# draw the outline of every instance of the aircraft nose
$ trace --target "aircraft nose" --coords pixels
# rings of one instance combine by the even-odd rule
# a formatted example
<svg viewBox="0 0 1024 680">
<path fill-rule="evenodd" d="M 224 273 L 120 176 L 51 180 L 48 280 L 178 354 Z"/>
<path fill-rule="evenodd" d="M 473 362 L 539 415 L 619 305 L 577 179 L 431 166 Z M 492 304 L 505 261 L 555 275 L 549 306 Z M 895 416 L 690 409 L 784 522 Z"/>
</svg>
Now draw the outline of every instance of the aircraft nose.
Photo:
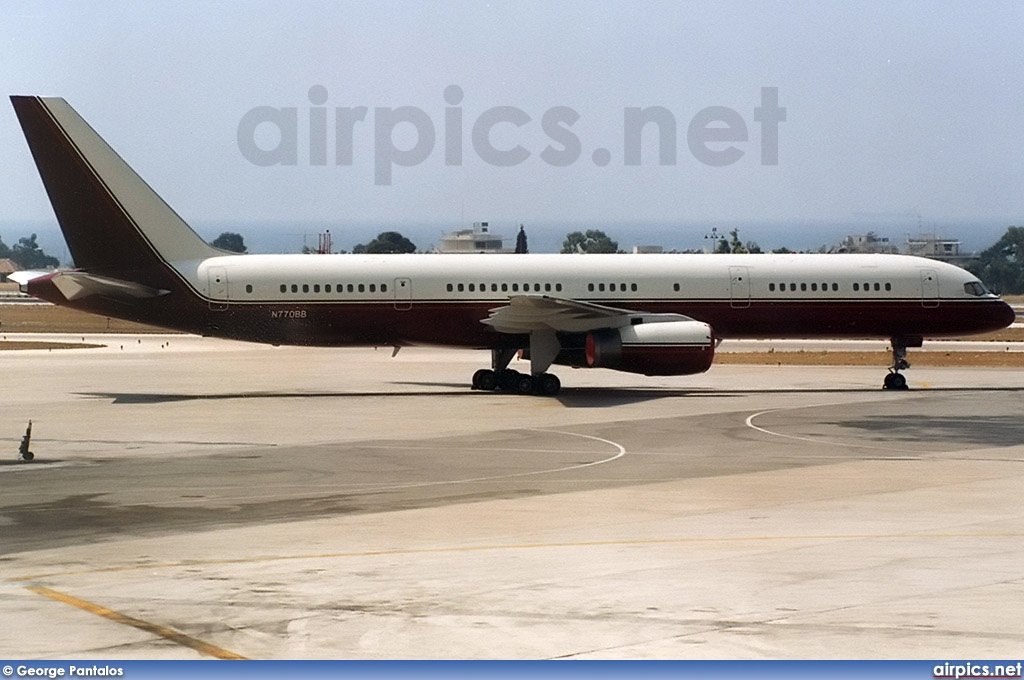
<svg viewBox="0 0 1024 680">
<path fill-rule="evenodd" d="M 998 323 L 1001 323 L 1000 328 L 1004 328 L 1015 322 L 1016 314 L 1013 308 L 1003 300 L 999 300 L 1001 304 L 997 312 L 993 316 L 998 318 Z"/>
</svg>

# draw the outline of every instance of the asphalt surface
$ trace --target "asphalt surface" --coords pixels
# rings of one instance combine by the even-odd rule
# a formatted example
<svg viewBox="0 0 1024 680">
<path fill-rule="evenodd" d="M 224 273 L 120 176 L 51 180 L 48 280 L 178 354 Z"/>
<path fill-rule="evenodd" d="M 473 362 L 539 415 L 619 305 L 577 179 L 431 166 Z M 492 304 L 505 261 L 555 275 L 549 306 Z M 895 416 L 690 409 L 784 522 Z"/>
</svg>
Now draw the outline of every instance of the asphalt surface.
<svg viewBox="0 0 1024 680">
<path fill-rule="evenodd" d="M 466 385 L 487 354 L 408 348 L 392 359 L 389 349 L 316 350 L 261 347 L 178 336 L 107 336 L 104 350 L 0 352 L 4 383 L 0 468 L 0 617 L 21 634 L 0 639 L 0 656 L 15 658 L 690 658 L 876 658 L 1015 657 L 1022 641 L 1018 613 L 1024 605 L 1024 517 L 1019 500 L 1024 490 L 1024 370 L 912 369 L 908 393 L 880 391 L 884 368 L 718 366 L 701 376 L 653 379 L 610 372 L 557 369 L 565 388 L 557 399 L 471 392 Z M 17 444 L 31 418 L 36 461 L 17 462 Z"/>
</svg>

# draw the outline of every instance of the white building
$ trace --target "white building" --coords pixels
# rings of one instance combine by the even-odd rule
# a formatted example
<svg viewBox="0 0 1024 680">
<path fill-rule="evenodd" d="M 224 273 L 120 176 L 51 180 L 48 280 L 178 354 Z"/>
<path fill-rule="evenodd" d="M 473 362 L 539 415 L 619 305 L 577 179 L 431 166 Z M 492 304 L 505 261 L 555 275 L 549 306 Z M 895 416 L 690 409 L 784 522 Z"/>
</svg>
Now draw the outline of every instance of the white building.
<svg viewBox="0 0 1024 680">
<path fill-rule="evenodd" d="M 512 252 L 504 248 L 504 237 L 489 232 L 489 222 L 474 222 L 472 229 L 459 230 L 442 236 L 440 245 L 436 250 L 441 253 L 501 253 Z"/>
</svg>

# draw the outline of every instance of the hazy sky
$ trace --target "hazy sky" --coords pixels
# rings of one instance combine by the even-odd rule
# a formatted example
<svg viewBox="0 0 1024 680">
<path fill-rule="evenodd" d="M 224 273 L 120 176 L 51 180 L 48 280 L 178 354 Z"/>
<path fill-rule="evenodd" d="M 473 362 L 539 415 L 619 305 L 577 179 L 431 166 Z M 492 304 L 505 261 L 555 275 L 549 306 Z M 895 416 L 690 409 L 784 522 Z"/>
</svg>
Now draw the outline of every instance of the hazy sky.
<svg viewBox="0 0 1024 680">
<path fill-rule="evenodd" d="M 186 220 L 414 221 L 457 224 L 477 219 L 513 222 L 807 220 L 842 221 L 857 213 L 921 214 L 924 219 L 1024 220 L 1024 4 L 1017 2 L 540 2 L 20 2 L 7 0 L 0 11 L 0 89 L 6 94 L 62 95 Z M 49 220 L 52 214 L 9 102 L 0 106 L 0 220 Z M 255 107 L 295 108 L 295 164 L 255 165 L 239 147 L 240 126 Z M 627 165 L 625 110 L 652 107 L 674 119 L 674 163 L 659 164 L 659 130 L 653 122 L 643 128 L 641 165 Z M 757 120 L 763 88 L 775 88 L 786 119 L 777 123 L 777 165 L 762 164 L 766 124 Z M 362 121 L 341 125 L 352 132 L 351 165 L 337 165 L 337 108 L 367 107 Z M 280 125 L 265 121 L 248 132 L 252 144 L 271 153 L 283 140 Z M 698 137 L 726 124 L 699 119 L 709 106 L 716 121 L 727 108 L 733 116 L 726 143 Z M 502 153 L 522 149 L 516 163 L 505 168 L 486 162 L 487 147 Z M 393 146 L 424 158 L 411 167 L 395 164 Z M 573 159 L 572 139 L 579 140 L 576 162 L 557 167 L 541 156 L 548 146 L 560 162 Z M 396 123 L 401 107 L 417 107 L 421 123 Z M 714 167 L 699 159 L 701 149 L 722 160 L 731 146 L 732 162 Z M 477 123 L 489 130 L 483 154 L 475 146 Z M 697 154 L 690 146 L 693 118 L 698 117 Z M 542 123 L 546 112 L 562 122 L 547 131 Z M 326 117 L 325 138 L 316 123 L 315 107 Z M 434 134 L 433 147 L 422 136 L 423 119 Z M 526 114 L 517 124 L 498 106 Z M 391 185 L 379 183 L 381 167 L 390 171 Z"/>
</svg>

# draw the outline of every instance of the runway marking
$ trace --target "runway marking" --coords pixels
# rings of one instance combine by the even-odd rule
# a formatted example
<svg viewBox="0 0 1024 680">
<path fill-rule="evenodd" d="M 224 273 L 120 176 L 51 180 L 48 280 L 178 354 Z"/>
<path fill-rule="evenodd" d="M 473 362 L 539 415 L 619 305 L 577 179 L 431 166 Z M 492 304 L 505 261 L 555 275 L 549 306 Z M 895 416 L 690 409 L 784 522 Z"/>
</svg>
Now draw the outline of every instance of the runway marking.
<svg viewBox="0 0 1024 680">
<path fill-rule="evenodd" d="M 166 627 L 123 614 L 91 602 L 47 587 L 34 585 L 24 587 L 29 591 L 58 602 L 63 603 L 123 625 L 133 627 L 158 636 L 180 645 L 194 650 L 204 655 L 220 659 L 230 659 L 239 660 L 248 658 L 197 639 Z"/>
<path fill-rule="evenodd" d="M 845 405 L 845 402 L 834 402 L 773 409 L 769 409 L 751 414 L 745 420 L 745 426 L 770 436 L 801 441 L 818 445 L 838 446 L 850 448 L 859 448 L 892 452 L 912 453 L 918 456 L 931 452 L 918 449 L 905 449 L 888 445 L 884 446 L 838 441 L 828 439 L 807 437 L 777 432 L 753 424 L 754 419 L 766 414 L 810 408 Z"/>
<path fill-rule="evenodd" d="M 4 583 L 16 585 L 29 581 L 38 581 L 60 577 L 131 572 L 135 571 L 268 563 L 323 559 L 349 559 L 353 558 L 517 550 L 530 550 L 567 548 L 689 544 L 709 544 L 753 542 L 888 540 L 895 539 L 934 539 L 945 540 L 971 538 L 1005 538 L 1017 540 L 1024 537 L 1024 532 L 979 532 L 975 533 L 911 533 L 774 535 L 722 537 L 684 537 L 653 539 L 627 539 L 510 544 L 492 544 L 465 546 L 447 546 L 420 548 L 404 548 L 290 555 L 273 555 L 116 566 L 29 575 L 4 579 Z"/>
<path fill-rule="evenodd" d="M 616 454 L 600 460 L 561 467 L 500 475 L 471 478 L 376 486 L 369 484 L 362 487 L 383 491 L 450 485 L 495 481 L 522 477 L 556 473 L 582 469 L 610 463 L 623 457 L 627 452 L 624 446 L 613 441 L 595 436 L 571 432 L 531 428 L 532 432 L 553 433 L 587 439 L 610 445 L 618 450 Z"/>
</svg>

